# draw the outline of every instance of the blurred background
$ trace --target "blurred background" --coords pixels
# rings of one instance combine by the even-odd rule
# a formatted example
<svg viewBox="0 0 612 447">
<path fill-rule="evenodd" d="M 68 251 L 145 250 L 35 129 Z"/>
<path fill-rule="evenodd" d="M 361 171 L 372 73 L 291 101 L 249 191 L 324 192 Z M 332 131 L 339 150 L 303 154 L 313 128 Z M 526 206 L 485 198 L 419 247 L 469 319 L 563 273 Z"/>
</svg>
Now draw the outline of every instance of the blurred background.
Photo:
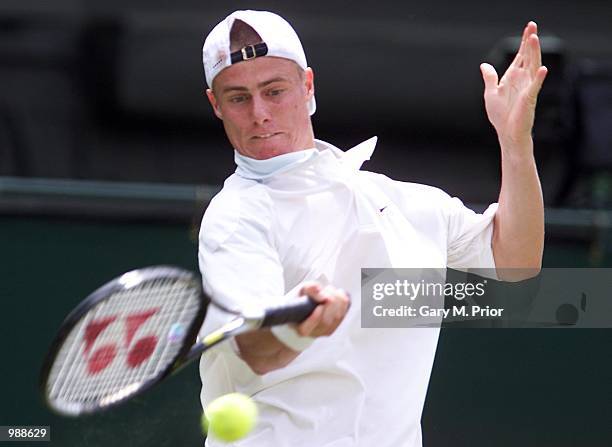
<svg viewBox="0 0 612 447">
<path fill-rule="evenodd" d="M 534 136 L 547 209 L 546 267 L 610 267 L 612 207 L 612 3 L 604 0 L 567 1 L 457 2 L 442 0 L 403 2 L 379 1 L 252 2 L 131 0 L 1 0 L 0 5 L 0 228 L 2 317 L 1 346 L 0 425 L 51 425 L 52 443 L 58 446 L 101 446 L 119 443 L 136 446 L 199 445 L 199 381 L 195 364 L 157 390 L 112 413 L 76 421 L 62 419 L 46 411 L 37 395 L 37 375 L 44 355 L 65 314 L 96 286 L 127 269 L 166 262 L 197 270 L 197 230 L 205 206 L 234 168 L 232 150 L 206 99 L 200 48 L 208 31 L 235 8 L 270 9 L 288 18 L 300 36 L 315 75 L 318 109 L 313 118 L 316 136 L 345 150 L 376 134 L 379 138 L 377 151 L 365 168 L 397 179 L 439 186 L 478 210 L 497 199 L 500 179 L 498 144 L 484 112 L 479 64 L 488 60 L 502 73 L 514 55 L 523 26 L 531 19 L 539 23 L 544 62 L 550 72 L 540 96 Z M 425 446 L 501 445 L 612 446 L 612 335 L 607 330 L 454 330 L 443 331 L 422 422 Z"/>
</svg>

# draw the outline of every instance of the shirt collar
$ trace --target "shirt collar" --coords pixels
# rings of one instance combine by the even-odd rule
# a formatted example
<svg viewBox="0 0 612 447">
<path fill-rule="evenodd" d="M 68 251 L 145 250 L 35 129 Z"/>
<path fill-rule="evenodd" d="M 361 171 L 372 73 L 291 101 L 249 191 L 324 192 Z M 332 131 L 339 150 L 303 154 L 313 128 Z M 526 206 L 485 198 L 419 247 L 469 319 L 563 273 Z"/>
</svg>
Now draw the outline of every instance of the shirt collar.
<svg viewBox="0 0 612 447">
<path fill-rule="evenodd" d="M 263 160 L 259 160 L 244 156 L 235 151 L 234 158 L 237 166 L 236 173 L 241 177 L 253 180 L 262 180 L 290 169 L 318 156 L 324 151 L 329 150 L 338 159 L 344 164 L 355 170 L 359 170 L 364 162 L 369 160 L 375 148 L 377 137 L 373 137 L 344 152 L 331 144 L 320 140 L 315 140 L 315 148 L 283 154 Z"/>
</svg>

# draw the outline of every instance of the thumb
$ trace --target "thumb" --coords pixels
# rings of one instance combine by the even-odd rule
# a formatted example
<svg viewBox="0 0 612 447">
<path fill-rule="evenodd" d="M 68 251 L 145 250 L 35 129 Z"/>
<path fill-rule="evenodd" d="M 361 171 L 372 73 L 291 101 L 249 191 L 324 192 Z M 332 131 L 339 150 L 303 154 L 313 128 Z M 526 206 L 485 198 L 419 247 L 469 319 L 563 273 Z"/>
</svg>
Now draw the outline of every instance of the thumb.
<svg viewBox="0 0 612 447">
<path fill-rule="evenodd" d="M 485 90 L 488 90 L 492 88 L 497 87 L 498 83 L 498 76 L 496 71 L 494 67 L 487 63 L 481 63 L 480 68 L 485 86 Z"/>
</svg>

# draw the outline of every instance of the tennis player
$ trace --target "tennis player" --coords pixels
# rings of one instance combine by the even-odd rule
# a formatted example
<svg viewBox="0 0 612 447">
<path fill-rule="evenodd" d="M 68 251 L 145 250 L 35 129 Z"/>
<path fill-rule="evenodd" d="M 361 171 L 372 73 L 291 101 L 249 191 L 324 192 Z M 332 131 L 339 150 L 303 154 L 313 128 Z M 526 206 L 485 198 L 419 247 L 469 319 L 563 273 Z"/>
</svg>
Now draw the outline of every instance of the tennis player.
<svg viewBox="0 0 612 447">
<path fill-rule="evenodd" d="M 541 62 L 536 23 L 527 24 L 517 56 L 500 81 L 492 65 L 482 64 L 486 110 L 500 142 L 503 175 L 499 201 L 479 215 L 463 206 L 462 202 L 433 187 L 397 181 L 359 169 L 375 150 L 375 137 L 345 152 L 326 142 L 315 139 L 311 118 L 316 109 L 314 74 L 308 66 L 300 40 L 291 25 L 276 14 L 258 11 L 236 11 L 220 22 L 205 39 L 203 54 L 208 98 L 235 151 L 236 169 L 204 214 L 200 233 L 199 260 L 206 290 L 226 304 L 245 309 L 282 303 L 304 293 L 321 303 L 310 317 L 296 328 L 288 326 L 246 334 L 202 357 L 202 405 L 227 392 L 240 392 L 253 396 L 260 410 L 260 423 L 248 437 L 235 444 L 240 446 L 413 447 L 422 445 L 420 420 L 440 329 L 362 329 L 360 323 L 360 267 L 540 268 L 543 249 L 543 201 L 533 153 L 532 130 L 537 96 L 547 73 Z M 204 324 L 217 325 L 217 314 L 211 313 Z M 208 447 L 218 445 L 214 439 L 207 439 Z"/>
</svg>

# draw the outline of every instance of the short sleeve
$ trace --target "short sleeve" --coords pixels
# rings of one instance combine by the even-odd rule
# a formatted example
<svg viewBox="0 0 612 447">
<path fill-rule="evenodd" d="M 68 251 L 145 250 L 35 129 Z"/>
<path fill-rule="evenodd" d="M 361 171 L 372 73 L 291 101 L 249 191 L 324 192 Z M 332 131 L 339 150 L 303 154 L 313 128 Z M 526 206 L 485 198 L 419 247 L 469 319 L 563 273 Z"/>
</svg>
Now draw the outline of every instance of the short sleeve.
<svg viewBox="0 0 612 447">
<path fill-rule="evenodd" d="M 444 205 L 448 220 L 447 266 L 452 268 L 461 269 L 475 268 L 490 269 L 495 268 L 492 246 L 492 241 L 494 225 L 494 219 L 498 204 L 492 204 L 481 214 L 469 209 L 458 199 L 449 197 Z"/>
</svg>

